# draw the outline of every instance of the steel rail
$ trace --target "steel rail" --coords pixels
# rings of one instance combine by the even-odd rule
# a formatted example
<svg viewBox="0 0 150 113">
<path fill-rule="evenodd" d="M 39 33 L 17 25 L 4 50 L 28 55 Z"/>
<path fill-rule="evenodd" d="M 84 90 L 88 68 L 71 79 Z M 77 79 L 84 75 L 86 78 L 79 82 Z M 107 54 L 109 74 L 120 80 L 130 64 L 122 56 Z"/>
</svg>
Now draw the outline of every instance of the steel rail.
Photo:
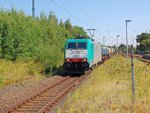
<svg viewBox="0 0 150 113">
<path fill-rule="evenodd" d="M 66 95 L 75 87 L 76 87 L 76 83 L 80 84 L 79 83 L 87 76 L 83 76 L 81 77 L 75 81 L 74 82 L 74 83 L 67 88 L 65 89 L 58 95 L 53 99 L 39 111 L 36 113 L 46 113 L 52 110 L 53 105 L 58 104 L 59 100 L 60 100 Z"/>
<path fill-rule="evenodd" d="M 141 56 L 143 55 L 135 54 L 134 53 L 134 57 L 141 61 L 146 63 L 149 64 L 150 64 L 150 60 L 149 59 L 145 59 Z M 131 54 L 128 55 L 131 57 Z M 125 55 L 123 54 L 122 54 L 123 56 Z"/>
<path fill-rule="evenodd" d="M 19 112 L 17 113 L 23 112 L 27 112 L 25 113 L 29 112 L 32 113 L 30 112 L 35 112 L 36 110 L 36 113 L 45 113 L 50 112 L 53 108 L 54 107 L 58 104 L 60 100 L 64 98 L 71 90 L 79 84 L 80 84 L 81 81 L 89 75 L 90 71 L 89 71 L 86 73 L 87 74 L 78 78 L 69 77 L 69 76 L 65 78 L 62 80 L 60 80 L 53 84 L 47 87 L 42 90 L 41 89 L 38 93 L 34 94 L 31 96 L 21 101 L 16 104 L 13 105 L 8 108 L 5 109 L 0 112 L 1 113 L 8 113 L 15 112 L 13 113 Z M 55 96 L 50 97 L 48 96 L 50 92 L 53 92 L 53 90 L 60 90 L 59 87 L 61 86 L 63 85 L 64 89 L 62 88 L 61 90 L 63 91 L 59 91 L 59 92 L 55 94 Z"/>
<path fill-rule="evenodd" d="M 66 80 L 70 78 L 68 77 L 70 76 L 66 77 L 63 79 L 49 86 L 48 86 L 45 88 L 41 90 L 35 94 L 34 94 L 29 97 L 28 97 L 25 99 L 7 108 L 1 111 L 0 112 L 1 113 L 10 113 L 11 111 L 24 104 L 30 100 L 31 100 L 36 97 L 40 94 L 56 86 Z"/>
</svg>

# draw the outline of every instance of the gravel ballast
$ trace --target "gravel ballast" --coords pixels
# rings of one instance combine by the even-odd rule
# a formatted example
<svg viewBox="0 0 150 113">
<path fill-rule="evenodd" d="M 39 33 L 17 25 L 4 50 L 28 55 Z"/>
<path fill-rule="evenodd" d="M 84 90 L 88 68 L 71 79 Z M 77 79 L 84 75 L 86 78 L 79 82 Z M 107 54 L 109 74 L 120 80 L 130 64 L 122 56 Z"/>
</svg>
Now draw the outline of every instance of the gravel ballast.
<svg viewBox="0 0 150 113">
<path fill-rule="evenodd" d="M 43 88 L 53 83 L 55 80 L 60 78 L 62 76 L 52 76 L 54 77 L 45 78 L 38 81 L 33 80 L 29 80 L 15 84 L 10 85 L 6 86 L 1 89 L 0 90 L 0 112 L 3 109 L 5 109 L 18 102 L 19 102 L 24 99 L 36 93 Z"/>
</svg>

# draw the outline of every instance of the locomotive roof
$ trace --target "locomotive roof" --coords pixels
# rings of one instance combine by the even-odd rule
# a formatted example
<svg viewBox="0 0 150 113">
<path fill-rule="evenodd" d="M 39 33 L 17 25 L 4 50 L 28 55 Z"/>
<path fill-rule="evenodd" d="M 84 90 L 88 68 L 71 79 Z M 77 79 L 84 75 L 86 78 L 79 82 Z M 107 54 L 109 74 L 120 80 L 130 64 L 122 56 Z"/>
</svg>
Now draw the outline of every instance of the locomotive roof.
<svg viewBox="0 0 150 113">
<path fill-rule="evenodd" d="M 90 40 L 92 41 L 94 41 L 88 38 L 87 39 L 85 38 L 83 39 L 67 39 L 68 42 L 85 42 Z"/>
<path fill-rule="evenodd" d="M 82 41 L 85 41 L 90 40 L 94 42 L 95 40 L 89 37 L 76 37 L 74 38 L 75 37 L 67 39 L 69 41 L 80 41 L 78 42 Z"/>
</svg>

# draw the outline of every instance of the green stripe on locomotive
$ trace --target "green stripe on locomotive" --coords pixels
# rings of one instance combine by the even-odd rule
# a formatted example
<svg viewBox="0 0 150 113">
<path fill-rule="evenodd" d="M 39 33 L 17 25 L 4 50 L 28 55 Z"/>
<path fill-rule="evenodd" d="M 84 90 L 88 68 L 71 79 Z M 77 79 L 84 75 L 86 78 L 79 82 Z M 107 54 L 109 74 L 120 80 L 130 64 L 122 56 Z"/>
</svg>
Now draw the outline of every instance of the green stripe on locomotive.
<svg viewBox="0 0 150 113">
<path fill-rule="evenodd" d="M 68 46 L 68 43 L 71 42 L 87 42 L 87 49 L 86 47 L 87 53 L 87 60 L 90 66 L 91 66 L 94 59 L 94 44 L 92 40 L 90 39 L 67 39 L 65 49 L 65 53 Z M 66 55 L 66 53 L 64 54 Z M 66 56 L 64 57 L 66 58 Z"/>
</svg>

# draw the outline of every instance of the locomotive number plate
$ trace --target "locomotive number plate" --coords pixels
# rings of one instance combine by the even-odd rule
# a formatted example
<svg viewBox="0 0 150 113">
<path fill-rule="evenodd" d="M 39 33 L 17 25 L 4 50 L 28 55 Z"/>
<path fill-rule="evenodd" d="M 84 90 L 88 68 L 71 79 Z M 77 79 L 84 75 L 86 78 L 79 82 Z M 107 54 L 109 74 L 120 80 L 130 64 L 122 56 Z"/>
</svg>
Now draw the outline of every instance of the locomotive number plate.
<svg viewBox="0 0 150 113">
<path fill-rule="evenodd" d="M 73 55 L 74 58 L 78 58 L 80 56 L 78 55 Z"/>
</svg>

